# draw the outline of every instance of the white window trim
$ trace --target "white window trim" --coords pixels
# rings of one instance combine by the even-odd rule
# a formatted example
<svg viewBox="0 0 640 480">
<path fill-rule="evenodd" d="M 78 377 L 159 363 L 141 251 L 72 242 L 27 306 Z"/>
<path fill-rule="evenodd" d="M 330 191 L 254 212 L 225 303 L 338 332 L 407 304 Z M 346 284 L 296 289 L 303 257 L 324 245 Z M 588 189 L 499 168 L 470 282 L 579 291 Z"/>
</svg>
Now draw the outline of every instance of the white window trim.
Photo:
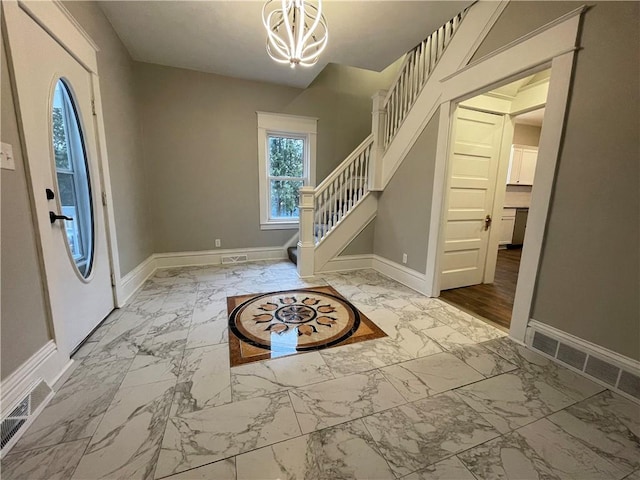
<svg viewBox="0 0 640 480">
<path fill-rule="evenodd" d="M 286 135 L 288 134 L 305 137 L 306 159 L 308 164 L 304 166 L 309 175 L 304 182 L 305 186 L 315 185 L 316 174 L 317 118 L 265 112 L 256 112 L 258 125 L 259 198 L 260 202 L 260 226 L 262 230 L 272 230 L 299 229 L 299 219 L 285 221 L 269 220 L 269 193 L 267 163 L 267 140 L 269 134 Z"/>
</svg>

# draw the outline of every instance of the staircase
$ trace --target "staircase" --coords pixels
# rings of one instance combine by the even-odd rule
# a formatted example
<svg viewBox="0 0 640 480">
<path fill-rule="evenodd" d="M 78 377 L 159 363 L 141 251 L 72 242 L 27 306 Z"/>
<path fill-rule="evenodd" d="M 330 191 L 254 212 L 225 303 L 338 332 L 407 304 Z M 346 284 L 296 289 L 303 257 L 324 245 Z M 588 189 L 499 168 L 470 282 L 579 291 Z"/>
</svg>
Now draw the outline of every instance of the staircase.
<svg viewBox="0 0 640 480">
<path fill-rule="evenodd" d="M 471 8 L 481 5 L 472 26 L 464 36 L 463 43 L 479 38 L 495 14 L 496 7 L 487 4 L 476 4 L 452 18 L 406 54 L 404 61 L 394 81 L 388 91 L 379 91 L 373 98 L 372 133 L 317 187 L 305 186 L 300 189 L 300 216 L 299 241 L 295 250 L 289 248 L 289 257 L 296 263 L 300 277 L 308 277 L 322 271 L 326 264 L 340 253 L 376 216 L 379 191 L 383 190 L 410 149 L 421 130 L 420 125 L 424 126 L 432 116 L 440 96 L 440 81 L 448 72 L 453 73 L 465 59 L 466 54 L 456 53 L 445 68 L 437 69 L 440 62 Z M 432 104 L 430 108 L 424 108 L 427 103 Z"/>
</svg>

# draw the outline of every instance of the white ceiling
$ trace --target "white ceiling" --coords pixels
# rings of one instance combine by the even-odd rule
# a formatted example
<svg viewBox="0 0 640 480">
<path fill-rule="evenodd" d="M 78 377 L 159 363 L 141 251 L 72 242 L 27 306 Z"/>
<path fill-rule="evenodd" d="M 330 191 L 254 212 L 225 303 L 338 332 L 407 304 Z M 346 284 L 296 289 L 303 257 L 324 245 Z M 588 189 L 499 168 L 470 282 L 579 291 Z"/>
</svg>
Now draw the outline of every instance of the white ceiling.
<svg viewBox="0 0 640 480">
<path fill-rule="evenodd" d="M 116 1 L 112 0 L 99 3 L 133 58 L 139 61 L 184 68 L 247 79 L 264 81 L 305 88 L 329 62 L 378 71 L 382 70 L 452 17 L 473 2 L 469 1 L 349 1 L 327 0 L 323 1 L 323 10 L 329 29 L 329 42 L 318 63 L 312 68 L 299 67 L 293 70 L 289 66 L 275 63 L 265 52 L 266 35 L 261 19 L 262 1 Z"/>
</svg>

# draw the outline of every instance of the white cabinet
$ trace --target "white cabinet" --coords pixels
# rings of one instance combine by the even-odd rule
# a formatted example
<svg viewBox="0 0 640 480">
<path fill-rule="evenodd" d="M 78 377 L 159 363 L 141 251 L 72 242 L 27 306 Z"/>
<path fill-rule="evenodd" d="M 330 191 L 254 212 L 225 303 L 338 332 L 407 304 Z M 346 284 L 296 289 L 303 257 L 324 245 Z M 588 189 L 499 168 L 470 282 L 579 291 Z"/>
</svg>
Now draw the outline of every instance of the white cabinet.
<svg viewBox="0 0 640 480">
<path fill-rule="evenodd" d="M 512 239 L 514 230 L 516 214 L 516 209 L 512 208 L 505 208 L 502 215 L 501 219 L 500 228 L 500 236 L 499 245 L 507 245 L 512 243 Z"/>
<path fill-rule="evenodd" d="M 512 145 L 510 162 L 507 180 L 507 184 L 524 185 L 533 185 L 533 181 L 534 177 L 537 159 L 538 151 L 537 147 L 517 145 Z"/>
</svg>

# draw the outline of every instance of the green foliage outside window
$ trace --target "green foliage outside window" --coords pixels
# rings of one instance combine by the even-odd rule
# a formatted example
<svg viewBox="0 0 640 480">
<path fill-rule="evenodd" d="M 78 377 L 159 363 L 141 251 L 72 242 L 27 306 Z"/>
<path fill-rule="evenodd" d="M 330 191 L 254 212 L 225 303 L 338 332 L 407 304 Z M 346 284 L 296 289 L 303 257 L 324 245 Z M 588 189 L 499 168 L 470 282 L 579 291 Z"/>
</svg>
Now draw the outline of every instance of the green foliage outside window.
<svg viewBox="0 0 640 480">
<path fill-rule="evenodd" d="M 270 170 L 269 175 L 273 177 L 293 177 L 289 180 L 285 179 L 271 180 L 271 216 L 275 218 L 298 217 L 299 189 L 303 185 L 304 169 L 304 140 L 299 138 L 292 138 L 273 136 L 268 137 Z"/>
</svg>

